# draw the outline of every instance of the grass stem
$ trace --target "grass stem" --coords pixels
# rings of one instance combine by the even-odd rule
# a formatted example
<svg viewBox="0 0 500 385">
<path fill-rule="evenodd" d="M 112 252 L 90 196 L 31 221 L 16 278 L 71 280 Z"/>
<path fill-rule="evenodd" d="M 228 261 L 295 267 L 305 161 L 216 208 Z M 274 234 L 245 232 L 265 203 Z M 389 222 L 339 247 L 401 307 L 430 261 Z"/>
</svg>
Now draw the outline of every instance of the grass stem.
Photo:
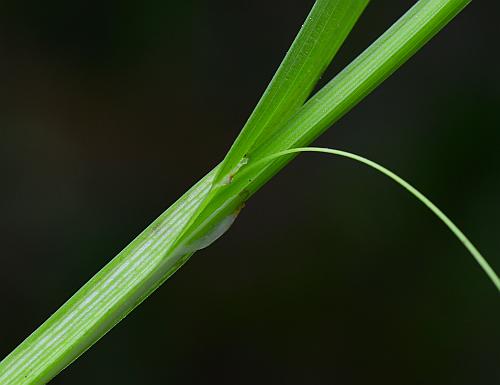
<svg viewBox="0 0 500 385">
<path fill-rule="evenodd" d="M 418 50 L 465 6 L 470 0 L 421 0 L 350 65 L 301 107 L 324 68 L 329 62 L 365 6 L 367 1 L 350 1 L 318 0 L 317 5 L 297 38 L 304 43 L 294 45 L 287 57 L 288 64 L 282 67 L 259 105 L 253 117 L 222 163 L 203 178 L 169 208 L 66 302 L 57 311 L 0 363 L 0 385 L 37 385 L 46 383 L 88 349 L 185 263 L 197 248 L 210 243 L 199 240 L 215 234 L 220 235 L 220 224 L 236 214 L 244 202 L 296 155 L 291 152 L 254 169 L 252 175 L 238 173 L 235 167 L 248 157 L 249 165 L 273 154 L 309 144 L 360 101 Z M 336 17 L 332 10 L 334 6 L 338 7 Z M 337 28 L 332 22 L 342 23 Z"/>
</svg>

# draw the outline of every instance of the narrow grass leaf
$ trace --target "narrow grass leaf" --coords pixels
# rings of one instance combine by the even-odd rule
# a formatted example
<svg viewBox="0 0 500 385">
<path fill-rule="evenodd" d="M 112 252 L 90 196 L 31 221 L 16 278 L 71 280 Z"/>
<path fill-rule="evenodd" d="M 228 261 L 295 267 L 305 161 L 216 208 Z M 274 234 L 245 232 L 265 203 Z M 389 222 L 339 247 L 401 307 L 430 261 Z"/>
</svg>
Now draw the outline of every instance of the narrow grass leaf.
<svg viewBox="0 0 500 385">
<path fill-rule="evenodd" d="M 281 64 L 250 117 L 226 156 L 215 180 L 216 184 L 228 179 L 239 168 L 247 153 L 259 143 L 263 141 L 294 114 L 303 104 L 312 91 L 318 80 L 333 58 L 351 30 L 368 3 L 368 0 L 318 0 L 315 4 Z"/>
<path fill-rule="evenodd" d="M 284 156 L 306 152 L 311 153 L 321 153 L 339 156 L 351 159 L 366 165 L 387 176 L 409 192 L 418 200 L 426 206 L 432 213 L 438 217 L 464 246 L 472 256 L 500 293 L 500 279 L 493 269 L 487 261 L 473 244 L 448 216 L 443 213 L 440 209 L 418 190 L 409 183 L 390 170 L 375 162 L 356 154 L 340 150 L 320 147 L 300 147 L 286 150 L 264 157 L 242 172 L 243 176 L 251 174 L 252 169 L 261 167 L 265 164 Z"/>
</svg>

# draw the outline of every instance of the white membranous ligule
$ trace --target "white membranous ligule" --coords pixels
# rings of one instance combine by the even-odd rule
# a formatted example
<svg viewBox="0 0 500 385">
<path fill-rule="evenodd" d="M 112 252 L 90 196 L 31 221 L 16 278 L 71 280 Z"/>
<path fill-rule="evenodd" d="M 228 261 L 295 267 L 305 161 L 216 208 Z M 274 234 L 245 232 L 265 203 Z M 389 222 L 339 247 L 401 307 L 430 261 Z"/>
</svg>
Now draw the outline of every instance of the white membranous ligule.
<svg viewBox="0 0 500 385">
<path fill-rule="evenodd" d="M 276 159 L 288 155 L 307 152 L 321 153 L 340 156 L 358 161 L 380 172 L 390 178 L 408 191 L 415 197 L 432 211 L 448 228 L 460 241 L 473 257 L 500 292 L 500 280 L 496 273 L 486 260 L 472 243 L 465 235 L 441 210 L 419 191 L 413 186 L 391 171 L 377 163 L 358 155 L 344 151 L 333 149 L 317 147 L 301 147 L 286 150 L 275 153 L 258 160 L 241 169 L 240 176 L 255 168 L 262 167 Z"/>
<path fill-rule="evenodd" d="M 193 253 L 197 251 L 205 248 L 209 246 L 222 236 L 223 234 L 227 232 L 232 225 L 236 219 L 238 215 L 240 210 L 238 210 L 225 217 L 200 237 L 189 243 L 187 245 L 182 251 L 185 254 L 189 253 Z"/>
</svg>

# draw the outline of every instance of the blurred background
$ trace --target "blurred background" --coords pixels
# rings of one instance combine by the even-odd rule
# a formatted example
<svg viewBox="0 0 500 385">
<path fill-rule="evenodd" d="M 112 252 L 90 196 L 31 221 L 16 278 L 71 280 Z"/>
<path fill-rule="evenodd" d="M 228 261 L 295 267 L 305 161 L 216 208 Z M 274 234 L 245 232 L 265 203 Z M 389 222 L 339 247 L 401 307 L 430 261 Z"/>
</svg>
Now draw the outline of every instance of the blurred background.
<svg viewBox="0 0 500 385">
<path fill-rule="evenodd" d="M 247 1 L 6 1 L 0 3 L 0 158 L 1 162 L 0 217 L 2 316 L 0 320 L 0 357 L 4 357 L 147 225 L 222 158 L 264 90 L 314 1 L 267 0 Z M 463 247 L 431 213 L 398 186 L 371 170 L 350 161 L 317 155 L 302 155 L 268 184 L 248 204 L 229 233 L 206 250 L 198 253 L 172 278 L 89 351 L 54 380 L 53 384 L 357 384 L 500 384 L 500 311 L 497 292 Z M 498 2 L 474 2 L 415 57 L 315 143 L 352 151 L 380 162 L 413 183 L 449 214 L 500 271 L 500 138 L 498 56 Z M 329 80 L 404 13 L 414 1 L 372 1 L 324 78 Z"/>
</svg>

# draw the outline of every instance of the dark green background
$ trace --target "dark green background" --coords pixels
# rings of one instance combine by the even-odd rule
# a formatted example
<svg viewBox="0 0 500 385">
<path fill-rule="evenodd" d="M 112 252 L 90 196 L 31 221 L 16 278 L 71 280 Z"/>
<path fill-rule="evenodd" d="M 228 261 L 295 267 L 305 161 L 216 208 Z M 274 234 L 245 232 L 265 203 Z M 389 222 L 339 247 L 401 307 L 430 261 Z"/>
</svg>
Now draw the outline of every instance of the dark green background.
<svg viewBox="0 0 500 385">
<path fill-rule="evenodd" d="M 267 84 L 311 6 L 312 1 L 26 1 L 0 2 L 0 158 L 1 164 L 0 215 L 1 269 L 0 356 L 5 356 L 141 230 L 222 158 Z M 500 383 L 500 314 L 498 294 L 477 265 L 445 227 L 397 185 L 356 163 L 317 155 L 302 155 L 251 200 L 230 232 L 208 249 L 201 252 L 140 307 L 52 383 L 56 384 L 343 384 L 491 385 Z M 451 216 L 500 271 L 500 83 L 498 75 L 498 4 L 492 1 L 476 1 L 421 52 L 323 136 L 316 144 L 354 151 L 386 165 L 416 185 Z M 332 77 L 396 20 L 413 1 L 372 1 L 324 80 Z"/>
</svg>

